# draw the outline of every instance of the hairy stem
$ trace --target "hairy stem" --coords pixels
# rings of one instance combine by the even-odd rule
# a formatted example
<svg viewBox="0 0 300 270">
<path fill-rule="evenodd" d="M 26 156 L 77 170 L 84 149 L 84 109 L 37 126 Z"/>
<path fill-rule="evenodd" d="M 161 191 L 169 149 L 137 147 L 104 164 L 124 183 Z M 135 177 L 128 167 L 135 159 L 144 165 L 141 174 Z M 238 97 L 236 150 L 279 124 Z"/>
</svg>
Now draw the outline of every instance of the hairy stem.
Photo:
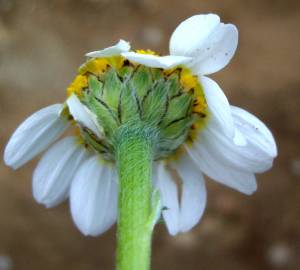
<svg viewBox="0 0 300 270">
<path fill-rule="evenodd" d="M 117 234 L 117 270 L 146 270 L 150 269 L 151 244 L 152 233 L 156 210 L 152 206 L 152 167 L 154 138 L 153 134 L 150 130 L 146 130 L 141 127 L 122 127 L 118 133 L 116 140 L 116 156 L 118 168 L 119 180 L 119 212 Z"/>
</svg>

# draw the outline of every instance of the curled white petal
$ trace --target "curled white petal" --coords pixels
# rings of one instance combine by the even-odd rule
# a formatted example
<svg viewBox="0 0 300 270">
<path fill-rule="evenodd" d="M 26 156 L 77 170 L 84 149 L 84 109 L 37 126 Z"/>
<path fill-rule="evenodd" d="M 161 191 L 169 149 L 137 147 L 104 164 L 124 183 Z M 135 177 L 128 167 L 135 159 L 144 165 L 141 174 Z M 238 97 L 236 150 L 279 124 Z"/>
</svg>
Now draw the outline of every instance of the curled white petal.
<svg viewBox="0 0 300 270">
<path fill-rule="evenodd" d="M 191 161 L 191 160 L 184 155 L 177 162 L 173 164 L 174 168 L 178 173 L 182 180 L 182 195 L 180 205 L 180 210 L 179 223 L 180 231 L 183 232 L 189 231 L 191 229 L 199 222 L 204 212 L 206 204 L 206 197 L 207 199 L 205 183 L 203 175 L 195 166 Z"/>
<path fill-rule="evenodd" d="M 86 235 L 97 236 L 109 229 L 115 222 L 117 218 L 117 200 L 118 194 L 115 171 L 109 166 L 100 163 L 97 156 L 93 156 L 82 164 L 79 170 L 76 174 L 71 186 L 70 199 L 70 204 L 72 216 L 75 223 L 81 232 Z"/>
<path fill-rule="evenodd" d="M 227 166 L 251 173 L 260 173 L 264 172 L 272 167 L 274 157 L 277 155 L 277 151 L 276 144 L 271 132 L 269 130 L 261 121 L 251 114 L 240 108 L 231 106 L 232 113 L 234 121 L 236 133 L 237 135 L 233 139 L 225 136 L 222 130 L 215 128 L 213 124 L 208 124 L 206 128 L 199 135 L 198 142 L 195 143 L 195 148 L 200 148 L 204 145 L 222 163 Z"/>
<path fill-rule="evenodd" d="M 206 143 L 202 143 L 197 146 L 195 145 L 192 147 L 185 145 L 185 147 L 191 160 L 198 166 L 201 171 L 214 180 L 220 183 L 237 190 L 245 194 L 250 195 L 256 191 L 257 187 L 255 176 L 253 173 L 248 172 L 236 169 L 227 165 L 223 163 L 219 160 L 218 153 L 213 152 Z"/>
<path fill-rule="evenodd" d="M 33 158 L 48 147 L 52 143 L 65 131 L 68 126 L 67 119 L 60 115 L 62 108 L 62 104 L 55 104 L 44 108 L 36 112 L 26 119 L 16 130 L 11 137 L 4 151 L 4 160 L 7 165 L 15 169 L 19 168 L 21 166 Z"/>
<path fill-rule="evenodd" d="M 55 144 L 45 153 L 35 169 L 33 176 L 33 193 L 34 197 L 39 203 L 43 204 L 47 207 L 51 207 L 55 206 L 63 201 L 68 197 L 70 185 L 75 173 L 79 166 L 88 156 L 87 152 L 82 145 L 79 145 L 76 137 L 66 137 Z"/>
<path fill-rule="evenodd" d="M 260 154 L 256 153 L 256 155 L 264 156 L 267 158 L 275 158 L 277 155 L 277 148 L 276 143 L 273 136 L 271 132 L 262 121 L 261 121 L 256 117 L 248 112 L 238 107 L 231 106 L 232 116 L 233 114 L 234 123 L 239 130 L 247 140 L 249 147 L 255 148 L 255 150 L 260 152 Z"/>
<path fill-rule="evenodd" d="M 88 57 L 99 58 L 103 57 L 107 57 L 119 55 L 124 52 L 128 52 L 130 50 L 130 46 L 129 42 L 126 41 L 121 39 L 118 43 L 110 47 L 106 48 L 102 50 L 90 52 L 85 55 Z"/>
<path fill-rule="evenodd" d="M 273 161 L 277 154 L 277 147 L 273 135 L 263 123 L 253 115 L 240 108 L 231 106 L 234 122 L 236 129 L 246 141 L 246 145 L 236 144 L 236 140 L 233 141 L 229 138 L 225 136 L 217 130 L 212 129 L 209 127 L 202 133 L 199 140 L 208 144 L 211 149 L 217 153 L 219 158 L 226 164 L 233 167 L 250 172 L 261 173 L 270 169 L 273 165 Z"/>
<path fill-rule="evenodd" d="M 98 123 L 96 115 L 91 112 L 85 105 L 83 105 L 75 94 L 72 94 L 67 100 L 66 102 L 68 106 L 70 113 L 73 117 L 75 121 L 76 121 L 80 124 L 88 128 L 92 131 L 100 138 L 101 138 L 103 133 L 103 129 Z"/>
<path fill-rule="evenodd" d="M 236 145 L 235 140 L 226 136 L 219 130 L 212 127 L 208 125 L 205 130 L 203 130 L 199 136 L 198 142 L 195 142 L 195 148 L 202 147 L 203 143 L 207 149 L 214 154 L 217 159 L 226 166 L 227 166 L 251 173 L 260 173 L 265 171 L 269 169 L 272 165 L 273 158 L 266 157 L 266 155 L 261 155 L 259 151 L 255 146 L 248 144 L 248 142 L 244 145 Z"/>
<path fill-rule="evenodd" d="M 209 78 L 204 76 L 199 78 L 203 89 L 208 106 L 209 111 L 211 114 L 209 120 L 211 125 L 215 125 L 215 128 L 219 128 L 222 133 L 231 138 L 232 138 L 236 135 L 230 105 L 224 93 L 221 89 L 216 82 Z"/>
<path fill-rule="evenodd" d="M 162 214 L 166 224 L 168 230 L 171 235 L 176 235 L 180 231 L 179 222 L 179 214 L 180 216 L 179 207 L 178 194 L 177 187 L 175 183 L 172 179 L 172 177 L 170 173 L 161 161 L 157 166 L 157 176 L 156 185 L 160 192 L 161 196 L 162 208 L 163 206 Z"/>
<path fill-rule="evenodd" d="M 202 75 L 210 74 L 220 70 L 227 65 L 233 56 L 236 50 L 238 42 L 238 33 L 237 28 L 233 25 L 220 23 L 220 18 L 214 14 L 208 14 L 206 15 L 195 15 L 182 22 L 175 30 L 170 39 L 170 53 L 173 55 L 180 55 L 193 57 L 193 61 L 189 65 L 195 73 Z"/>
<path fill-rule="evenodd" d="M 160 68 L 167 69 L 172 68 L 179 65 L 189 63 L 192 59 L 193 58 L 182 56 L 175 56 L 171 55 L 165 56 L 161 56 L 131 52 L 126 52 L 128 53 L 122 53 L 122 57 L 123 56 L 129 60 L 149 67 L 154 68 Z"/>
</svg>

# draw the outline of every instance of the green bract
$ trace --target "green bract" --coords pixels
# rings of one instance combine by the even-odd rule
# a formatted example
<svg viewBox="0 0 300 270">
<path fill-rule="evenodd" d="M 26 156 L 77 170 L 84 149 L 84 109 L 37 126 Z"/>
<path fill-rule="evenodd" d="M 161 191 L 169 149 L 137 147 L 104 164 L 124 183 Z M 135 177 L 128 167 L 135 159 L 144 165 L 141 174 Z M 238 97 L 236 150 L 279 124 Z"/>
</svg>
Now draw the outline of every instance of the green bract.
<svg viewBox="0 0 300 270">
<path fill-rule="evenodd" d="M 123 66 L 118 68 L 108 65 L 103 73 L 96 75 L 91 73 L 87 73 L 87 86 L 82 92 L 80 96 L 81 101 L 89 110 L 95 114 L 99 123 L 103 128 L 104 136 L 100 139 L 95 136 L 89 129 L 83 128 L 83 135 L 86 143 L 102 154 L 105 159 L 110 160 L 114 160 L 114 142 L 117 130 L 122 126 L 135 126 L 144 127 L 147 137 L 147 132 L 156 139 L 154 153 L 154 158 L 158 159 L 170 156 L 179 148 L 182 143 L 188 139 L 193 124 L 201 122 L 206 116 L 206 111 L 199 112 L 195 112 L 194 108 L 198 105 L 194 89 L 186 90 L 181 83 L 182 69 L 178 68 L 168 72 L 158 68 L 151 68 L 140 65 L 135 65 L 125 60 Z"/>
</svg>

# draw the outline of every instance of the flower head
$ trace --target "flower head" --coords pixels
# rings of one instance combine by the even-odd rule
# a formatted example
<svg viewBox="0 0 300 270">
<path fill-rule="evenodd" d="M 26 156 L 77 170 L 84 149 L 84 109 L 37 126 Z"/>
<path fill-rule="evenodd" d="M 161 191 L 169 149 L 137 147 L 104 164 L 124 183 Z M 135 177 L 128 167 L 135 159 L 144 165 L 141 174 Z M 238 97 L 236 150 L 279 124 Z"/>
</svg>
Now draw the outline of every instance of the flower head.
<svg viewBox="0 0 300 270">
<path fill-rule="evenodd" d="M 205 209 L 206 197 L 204 174 L 216 181 L 246 194 L 252 194 L 256 189 L 255 173 L 261 173 L 271 168 L 273 160 L 277 154 L 276 144 L 270 131 L 259 119 L 242 109 L 234 106 L 230 106 L 226 97 L 216 82 L 205 76 L 220 70 L 228 64 L 236 49 L 238 41 L 238 32 L 234 25 L 221 23 L 217 14 L 195 15 L 181 23 L 172 34 L 170 41 L 170 55 L 160 56 L 150 51 L 130 51 L 130 45 L 122 39 L 115 45 L 105 49 L 88 53 L 87 60 L 80 68 L 77 76 L 67 89 L 67 97 L 66 103 L 53 105 L 38 111 L 22 123 L 12 136 L 6 148 L 4 158 L 7 165 L 16 169 L 43 151 L 61 135 L 67 127 L 72 126 L 77 130 L 77 135 L 66 137 L 52 145 L 43 156 L 33 174 L 33 194 L 38 202 L 51 208 L 70 196 L 71 212 L 75 223 L 84 234 L 97 235 L 105 231 L 116 221 L 117 215 L 118 180 L 115 167 L 115 143 L 117 130 L 124 125 L 133 125 L 138 122 L 151 136 L 155 136 L 154 160 L 155 160 L 153 185 L 159 188 L 164 209 L 162 213 L 169 232 L 173 235 L 190 230 L 200 219 Z M 178 189 L 168 168 L 175 169 L 182 182 L 181 200 L 178 197 Z"/>
</svg>

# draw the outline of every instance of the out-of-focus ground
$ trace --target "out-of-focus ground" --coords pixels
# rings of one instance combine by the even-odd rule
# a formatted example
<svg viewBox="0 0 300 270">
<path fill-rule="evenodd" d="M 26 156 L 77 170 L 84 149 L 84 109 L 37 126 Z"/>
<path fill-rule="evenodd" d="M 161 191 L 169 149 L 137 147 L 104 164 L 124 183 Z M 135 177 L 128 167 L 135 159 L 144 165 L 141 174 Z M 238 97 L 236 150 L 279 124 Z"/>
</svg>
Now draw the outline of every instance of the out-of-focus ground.
<svg viewBox="0 0 300 270">
<path fill-rule="evenodd" d="M 164 53 L 168 53 L 168 38 L 177 24 L 187 17 L 196 13 L 217 12 L 224 21 L 236 24 L 240 32 L 240 44 L 234 59 L 226 69 L 213 76 L 223 88 L 231 103 L 246 108 L 264 120 L 274 133 L 278 143 L 279 155 L 271 171 L 257 177 L 259 188 L 255 195 L 247 197 L 208 180 L 208 205 L 201 223 L 191 232 L 174 237 L 169 236 L 163 226 L 158 226 L 154 236 L 153 269 L 192 270 L 200 269 L 261 270 L 278 269 L 297 270 L 300 264 L 300 62 L 300 1 L 254 0 L 250 1 L 228 0 L 221 1 L 187 0 L 118 0 L 51 0 L 0 0 L 0 132 L 1 154 L 10 135 L 24 118 L 41 107 L 64 100 L 66 87 L 73 78 L 77 68 L 84 60 L 84 53 L 110 45 L 120 38 L 130 40 L 134 48 L 152 48 Z M 114 269 L 115 228 L 99 238 L 88 238 L 81 235 L 72 223 L 67 204 L 49 210 L 35 203 L 31 194 L 31 175 L 37 160 L 14 172 L 0 163 L 0 270 L 70 269 L 75 270 Z"/>
</svg>

